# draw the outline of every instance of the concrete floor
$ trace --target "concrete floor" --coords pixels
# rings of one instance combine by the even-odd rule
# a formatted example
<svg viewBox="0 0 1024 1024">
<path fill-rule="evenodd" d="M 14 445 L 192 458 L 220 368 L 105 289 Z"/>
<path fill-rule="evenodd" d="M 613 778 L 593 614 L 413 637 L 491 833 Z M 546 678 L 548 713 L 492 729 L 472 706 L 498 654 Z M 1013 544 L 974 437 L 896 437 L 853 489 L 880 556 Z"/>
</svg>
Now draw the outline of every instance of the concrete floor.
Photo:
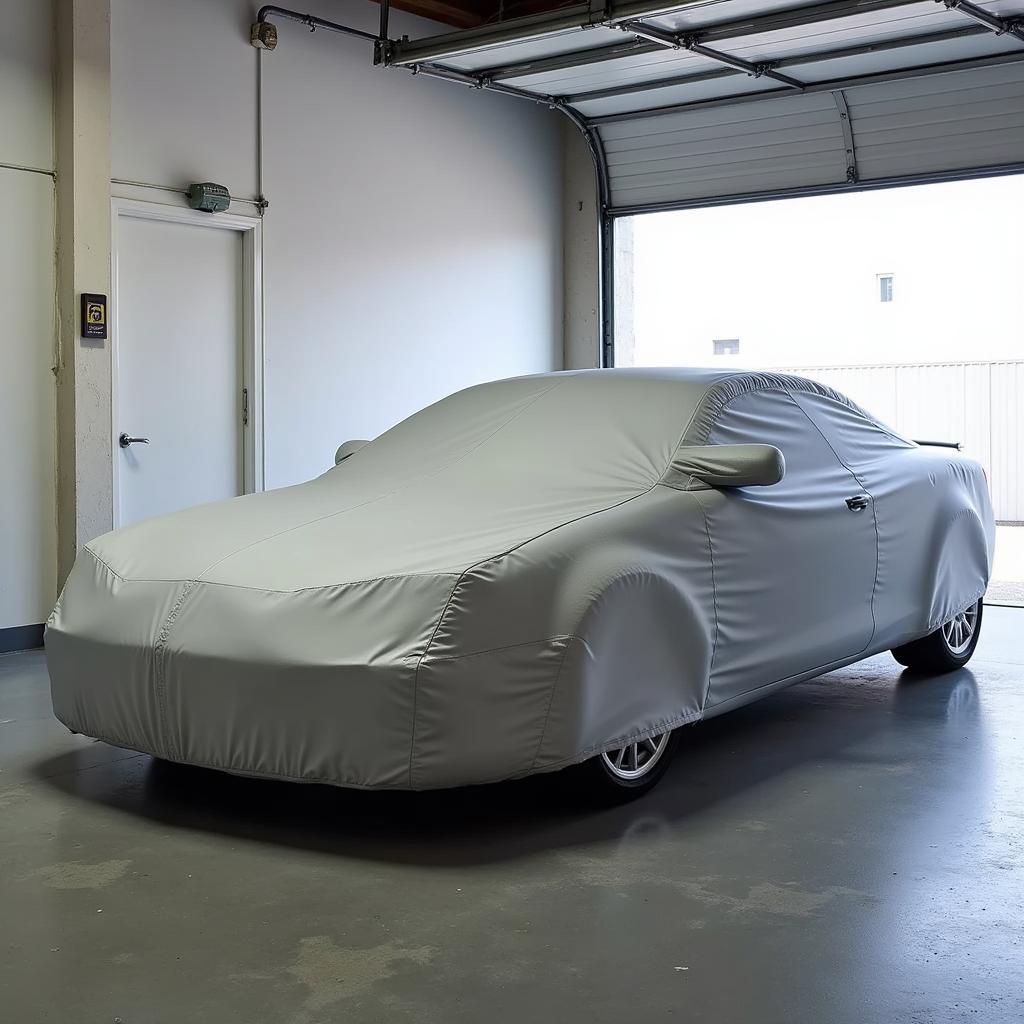
<svg viewBox="0 0 1024 1024">
<path fill-rule="evenodd" d="M 584 807 L 558 777 L 438 794 L 369 794 L 238 779 L 207 771 L 155 765 L 147 758 L 68 734 L 50 715 L 45 665 L 39 652 L 0 657 L 0 1020 L 86 1024 L 315 1024 L 319 1022 L 418 1024 L 680 1021 L 722 1024 L 841 1024 L 1024 1021 L 1024 611 L 990 607 L 972 669 L 937 679 L 903 678 L 889 656 L 877 657 L 692 729 L 687 746 L 658 790 L 635 805 L 597 812 Z"/>
</svg>

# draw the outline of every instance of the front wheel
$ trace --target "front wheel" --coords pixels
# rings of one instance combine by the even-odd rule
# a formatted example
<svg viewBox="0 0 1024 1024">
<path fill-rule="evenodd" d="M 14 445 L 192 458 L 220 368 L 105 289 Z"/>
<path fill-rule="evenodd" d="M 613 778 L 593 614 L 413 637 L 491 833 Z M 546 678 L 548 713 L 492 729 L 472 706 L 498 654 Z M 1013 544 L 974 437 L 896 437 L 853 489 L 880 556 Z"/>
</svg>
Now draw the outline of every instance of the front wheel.
<svg viewBox="0 0 1024 1024">
<path fill-rule="evenodd" d="M 965 666 L 973 654 L 979 638 L 983 611 L 983 602 L 979 599 L 974 605 L 959 613 L 951 620 L 924 638 L 893 649 L 892 654 L 899 663 L 916 671 L 939 673 L 950 672 Z"/>
<path fill-rule="evenodd" d="M 678 728 L 600 754 L 582 765 L 586 788 L 591 795 L 605 802 L 618 802 L 632 799 L 646 793 L 658 783 L 667 770 L 678 743 Z"/>
</svg>

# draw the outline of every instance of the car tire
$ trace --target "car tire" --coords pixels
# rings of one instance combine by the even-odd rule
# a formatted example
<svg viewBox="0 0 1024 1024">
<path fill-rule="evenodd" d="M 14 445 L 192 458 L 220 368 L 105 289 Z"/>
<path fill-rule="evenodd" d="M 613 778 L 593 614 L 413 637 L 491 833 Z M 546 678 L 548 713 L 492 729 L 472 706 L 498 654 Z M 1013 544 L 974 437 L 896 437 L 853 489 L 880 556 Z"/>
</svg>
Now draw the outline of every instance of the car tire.
<svg viewBox="0 0 1024 1024">
<path fill-rule="evenodd" d="M 678 746 L 680 729 L 676 729 L 605 752 L 583 763 L 581 772 L 585 795 L 601 803 L 618 803 L 634 799 L 650 791 L 661 779 L 667 771 Z"/>
<path fill-rule="evenodd" d="M 899 663 L 913 670 L 938 674 L 954 671 L 967 664 L 974 652 L 980 635 L 984 602 L 979 599 L 975 604 L 960 613 L 951 621 L 923 638 L 893 649 L 891 653 Z"/>
</svg>

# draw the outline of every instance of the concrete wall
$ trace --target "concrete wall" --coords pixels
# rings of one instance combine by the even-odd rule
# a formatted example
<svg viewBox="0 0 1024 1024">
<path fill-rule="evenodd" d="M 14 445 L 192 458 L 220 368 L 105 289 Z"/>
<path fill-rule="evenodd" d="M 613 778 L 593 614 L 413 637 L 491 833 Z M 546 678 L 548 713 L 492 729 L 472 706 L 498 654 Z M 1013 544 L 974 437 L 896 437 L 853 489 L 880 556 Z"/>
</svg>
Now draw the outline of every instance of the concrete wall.
<svg viewBox="0 0 1024 1024">
<path fill-rule="evenodd" d="M 263 227 L 266 316 L 266 484 L 271 488 L 308 478 L 331 465 L 334 450 L 343 439 L 372 436 L 423 405 L 480 380 L 558 368 L 562 363 L 562 159 L 559 115 L 527 104 L 373 67 L 370 44 L 280 21 L 278 49 L 263 54 L 264 192 L 270 202 Z M 114 0 L 112 9 L 113 177 L 178 187 L 194 180 L 218 180 L 238 195 L 253 196 L 257 189 L 257 52 L 247 44 L 256 5 L 235 0 Z M 375 31 L 378 7 L 354 0 L 313 5 L 310 13 Z M 420 20 L 396 13 L 391 35 L 421 35 L 438 29 Z M 173 203 L 174 196 L 115 185 L 115 194 Z"/>
<path fill-rule="evenodd" d="M 51 175 L 0 167 L 0 277 L 4 298 L 0 334 L 0 630 L 43 622 L 53 602 L 55 586 L 55 385 L 52 371 L 55 349 L 54 268 L 54 187 Z M 0 162 L 53 171 L 53 10 L 49 2 L 0 1 Z"/>
</svg>

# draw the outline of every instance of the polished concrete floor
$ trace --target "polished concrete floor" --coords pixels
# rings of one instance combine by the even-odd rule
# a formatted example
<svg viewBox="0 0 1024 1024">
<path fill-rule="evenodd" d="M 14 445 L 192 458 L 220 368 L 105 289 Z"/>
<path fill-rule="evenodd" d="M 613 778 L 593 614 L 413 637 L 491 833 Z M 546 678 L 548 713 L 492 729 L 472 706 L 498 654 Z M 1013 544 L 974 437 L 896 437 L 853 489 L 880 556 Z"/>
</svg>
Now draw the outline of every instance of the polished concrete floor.
<svg viewBox="0 0 1024 1024">
<path fill-rule="evenodd" d="M 980 647 L 970 669 L 943 678 L 909 678 L 885 655 L 800 686 L 692 730 L 688 743 L 659 789 L 633 805 L 595 812 L 559 777 L 439 794 L 370 794 L 239 779 L 201 770 L 176 768 L 67 733 L 50 715 L 44 661 L 38 652 L 0 657 L 0 1020 L 25 1024 L 47 1021 L 81 1024 L 315 1024 L 321 1022 L 418 1024 L 690 1021 L 720 1024 L 1024 1022 L 1024 610 L 988 608 Z"/>
</svg>

